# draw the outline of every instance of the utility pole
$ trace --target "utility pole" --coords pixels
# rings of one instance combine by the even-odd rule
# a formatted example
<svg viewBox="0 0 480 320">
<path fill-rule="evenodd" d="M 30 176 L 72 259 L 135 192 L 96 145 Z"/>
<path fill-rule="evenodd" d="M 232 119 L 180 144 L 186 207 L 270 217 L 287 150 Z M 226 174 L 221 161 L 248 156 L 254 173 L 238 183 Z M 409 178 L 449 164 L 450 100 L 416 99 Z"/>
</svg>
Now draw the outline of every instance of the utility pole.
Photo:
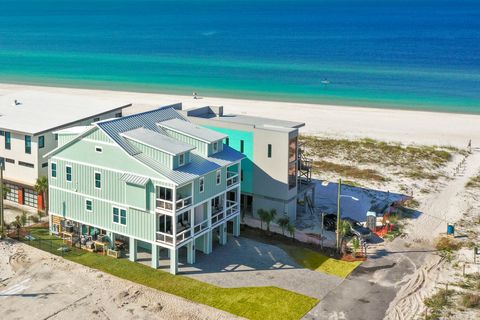
<svg viewBox="0 0 480 320">
<path fill-rule="evenodd" d="M 3 200 L 4 194 L 3 175 L 3 162 L 0 162 L 0 222 L 1 228 L 0 235 L 0 239 L 3 239 L 4 235 L 4 205 Z"/>
<path fill-rule="evenodd" d="M 337 251 L 340 251 L 340 223 L 341 213 L 340 209 L 341 193 L 341 186 L 342 182 L 341 177 L 338 182 L 337 202 L 337 217 L 336 236 L 336 247 Z"/>
</svg>

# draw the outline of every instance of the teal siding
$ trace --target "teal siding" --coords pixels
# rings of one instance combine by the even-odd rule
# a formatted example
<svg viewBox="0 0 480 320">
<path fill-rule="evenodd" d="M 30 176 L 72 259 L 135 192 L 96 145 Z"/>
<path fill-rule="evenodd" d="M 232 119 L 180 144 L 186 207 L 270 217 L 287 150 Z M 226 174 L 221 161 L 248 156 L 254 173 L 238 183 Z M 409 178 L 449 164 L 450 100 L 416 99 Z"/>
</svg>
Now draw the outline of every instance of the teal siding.
<svg viewBox="0 0 480 320">
<path fill-rule="evenodd" d="M 179 166 L 179 155 L 173 157 L 173 169 L 177 169 Z M 190 152 L 186 152 L 185 154 L 184 152 L 185 158 L 184 166 L 190 162 Z"/>
<path fill-rule="evenodd" d="M 223 143 L 220 139 L 220 141 L 218 141 L 218 150 L 215 152 L 214 153 L 213 147 L 213 143 L 208 144 L 208 154 L 209 156 L 215 153 L 217 153 L 223 151 Z"/>
<path fill-rule="evenodd" d="M 204 126 L 204 127 L 229 135 L 229 146 L 237 150 L 237 151 L 241 151 L 240 142 L 242 139 L 244 142 L 244 150 L 243 154 L 247 157 L 242 160 L 243 180 L 241 183 L 241 188 L 242 192 L 253 193 L 254 165 L 253 158 L 254 160 L 254 133 L 247 131 L 236 130 L 211 126 Z"/>
<path fill-rule="evenodd" d="M 130 208 L 100 200 L 96 199 L 92 199 L 93 205 L 93 211 L 88 213 L 85 209 L 85 201 L 88 197 L 77 194 L 54 189 L 50 189 L 50 208 L 51 213 L 59 215 L 65 218 L 74 220 L 97 226 L 101 228 L 109 230 L 126 235 L 149 241 L 155 241 L 155 214 Z M 127 209 L 127 225 L 121 225 L 113 222 L 113 217 L 112 208 L 114 205 Z"/>
<path fill-rule="evenodd" d="M 97 128 L 94 131 L 85 136 L 85 138 L 94 140 L 102 142 L 108 142 L 113 143 L 113 142 L 104 132 Z"/>
<path fill-rule="evenodd" d="M 199 179 L 194 180 L 194 199 L 195 205 L 217 194 L 225 191 L 226 187 L 226 167 L 221 168 L 222 175 L 221 176 L 221 181 L 220 185 L 216 185 L 216 171 L 210 173 L 204 176 L 205 180 L 204 184 L 205 188 L 203 193 L 199 193 Z"/>
<path fill-rule="evenodd" d="M 130 205 L 143 210 L 147 210 L 147 192 L 145 187 L 129 184 L 127 182 L 126 187 L 126 200 L 125 202 Z"/>
<path fill-rule="evenodd" d="M 74 139 L 74 138 L 78 136 L 77 134 L 58 134 L 58 146 L 62 146 Z"/>
</svg>

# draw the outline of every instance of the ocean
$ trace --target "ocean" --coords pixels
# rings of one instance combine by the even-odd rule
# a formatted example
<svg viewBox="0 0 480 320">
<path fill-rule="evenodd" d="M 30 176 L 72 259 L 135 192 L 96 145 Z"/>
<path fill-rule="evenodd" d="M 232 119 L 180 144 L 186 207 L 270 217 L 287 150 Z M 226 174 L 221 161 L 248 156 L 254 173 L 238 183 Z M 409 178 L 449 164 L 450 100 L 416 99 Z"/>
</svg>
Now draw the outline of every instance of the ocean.
<svg viewBox="0 0 480 320">
<path fill-rule="evenodd" d="M 360 106 L 412 109 L 480 114 L 480 1 L 406 0 L 359 1 L 353 0 L 261 0 L 257 1 L 235 0 L 146 1 L 142 0 L 0 0 L 0 82 L 185 94 L 196 92 L 200 95 Z"/>
</svg>

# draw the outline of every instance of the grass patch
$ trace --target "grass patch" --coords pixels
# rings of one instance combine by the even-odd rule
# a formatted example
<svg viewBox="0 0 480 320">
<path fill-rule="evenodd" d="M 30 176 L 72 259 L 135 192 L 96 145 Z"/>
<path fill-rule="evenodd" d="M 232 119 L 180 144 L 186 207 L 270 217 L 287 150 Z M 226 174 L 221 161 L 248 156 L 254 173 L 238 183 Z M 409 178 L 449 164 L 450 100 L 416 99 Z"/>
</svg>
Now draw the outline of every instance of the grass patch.
<svg viewBox="0 0 480 320">
<path fill-rule="evenodd" d="M 132 262 L 126 259 L 117 259 L 73 248 L 72 252 L 64 255 L 66 259 L 113 275 L 133 282 L 182 297 L 195 302 L 204 304 L 243 317 L 251 319 L 300 319 L 318 303 L 318 299 L 310 297 L 276 287 L 257 287 L 223 288 L 180 275 L 175 276 L 163 271 L 153 269 L 143 264 Z M 35 237 L 47 241 L 51 239 L 51 243 L 59 247 L 64 244 L 61 239 L 51 237 L 46 229 L 30 229 L 31 234 Z M 28 244 L 37 243 L 34 241 L 27 241 Z"/>
<path fill-rule="evenodd" d="M 361 169 L 353 166 L 338 164 L 322 160 L 319 161 L 314 161 L 313 164 L 314 171 L 317 173 L 326 172 L 332 172 L 343 176 L 348 177 L 355 179 L 369 180 L 374 181 L 379 181 L 381 182 L 389 180 L 381 175 L 378 171 L 371 169 Z"/>
<path fill-rule="evenodd" d="M 343 278 L 345 278 L 357 267 L 363 262 L 359 261 L 349 262 L 328 257 L 309 249 L 295 246 L 289 246 L 283 244 L 279 246 L 284 250 L 298 263 L 308 269 L 325 273 Z"/>
<path fill-rule="evenodd" d="M 452 238 L 446 237 L 442 237 L 437 241 L 436 245 L 436 249 L 442 251 L 450 252 L 458 250 L 462 247 L 462 243 Z"/>
<path fill-rule="evenodd" d="M 467 308 L 480 308 L 480 295 L 478 294 L 470 293 L 466 293 L 461 295 L 461 301 L 460 299 L 462 306 L 463 306 Z"/>
<path fill-rule="evenodd" d="M 480 175 L 473 177 L 466 183 L 466 187 L 469 188 L 480 188 Z"/>
<path fill-rule="evenodd" d="M 425 306 L 429 308 L 430 314 L 430 319 L 437 319 L 441 317 L 444 310 L 452 305 L 452 301 L 451 297 L 454 295 L 455 291 L 451 290 L 440 289 L 434 294 L 431 297 L 424 299 Z"/>
</svg>

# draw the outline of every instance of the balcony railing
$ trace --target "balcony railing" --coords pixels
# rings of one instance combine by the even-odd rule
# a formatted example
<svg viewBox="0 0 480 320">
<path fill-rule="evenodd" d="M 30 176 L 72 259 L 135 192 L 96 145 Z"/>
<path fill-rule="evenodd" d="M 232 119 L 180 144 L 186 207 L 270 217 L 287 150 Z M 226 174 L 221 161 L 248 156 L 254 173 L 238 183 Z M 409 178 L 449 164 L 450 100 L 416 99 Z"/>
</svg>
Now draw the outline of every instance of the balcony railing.
<svg viewBox="0 0 480 320">
<path fill-rule="evenodd" d="M 238 178 L 238 174 L 237 172 L 227 171 L 227 187 L 228 187 L 234 184 L 238 183 L 239 179 Z"/>
<path fill-rule="evenodd" d="M 194 226 L 194 230 L 195 234 L 199 233 L 208 228 L 208 219 L 201 222 Z"/>
<path fill-rule="evenodd" d="M 173 202 L 168 200 L 158 199 L 156 199 L 156 208 L 165 210 L 170 211 L 174 210 L 173 209 Z"/>
<path fill-rule="evenodd" d="M 182 242 L 191 237 L 191 228 L 189 228 L 177 234 L 176 238 L 177 244 Z"/>
<path fill-rule="evenodd" d="M 227 200 L 227 208 L 225 212 L 227 217 L 233 214 L 239 210 L 239 206 L 237 202 L 229 200 Z"/>
<path fill-rule="evenodd" d="M 177 200 L 176 205 L 176 209 L 179 210 L 190 206 L 191 204 L 192 206 L 192 196 L 190 196 Z"/>
<path fill-rule="evenodd" d="M 225 215 L 225 211 L 224 213 L 223 211 L 219 213 L 213 216 L 212 216 L 211 220 L 211 224 L 213 225 L 224 219 Z"/>
<path fill-rule="evenodd" d="M 172 235 L 170 234 L 165 233 L 161 232 L 157 231 L 159 232 L 156 232 L 156 239 L 158 242 L 162 242 L 166 243 L 173 244 L 173 239 L 174 239 Z"/>
</svg>

